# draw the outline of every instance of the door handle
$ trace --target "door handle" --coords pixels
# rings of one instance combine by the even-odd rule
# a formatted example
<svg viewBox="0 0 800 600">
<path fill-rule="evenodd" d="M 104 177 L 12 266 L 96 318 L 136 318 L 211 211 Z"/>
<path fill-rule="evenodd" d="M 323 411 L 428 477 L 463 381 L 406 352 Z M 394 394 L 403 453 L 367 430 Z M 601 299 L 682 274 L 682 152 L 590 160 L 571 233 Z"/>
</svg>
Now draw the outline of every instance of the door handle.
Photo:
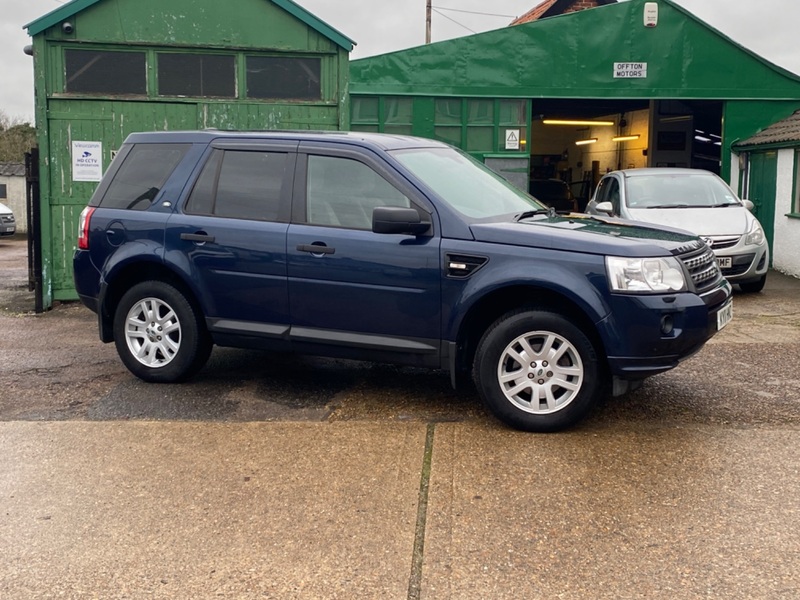
<svg viewBox="0 0 800 600">
<path fill-rule="evenodd" d="M 215 237 L 204 233 L 180 233 L 180 239 L 183 240 L 190 241 L 198 243 L 213 242 L 215 241 Z"/>
<path fill-rule="evenodd" d="M 328 247 L 324 245 L 318 244 L 300 244 L 295 248 L 301 252 L 307 252 L 313 254 L 335 254 L 335 248 Z"/>
</svg>

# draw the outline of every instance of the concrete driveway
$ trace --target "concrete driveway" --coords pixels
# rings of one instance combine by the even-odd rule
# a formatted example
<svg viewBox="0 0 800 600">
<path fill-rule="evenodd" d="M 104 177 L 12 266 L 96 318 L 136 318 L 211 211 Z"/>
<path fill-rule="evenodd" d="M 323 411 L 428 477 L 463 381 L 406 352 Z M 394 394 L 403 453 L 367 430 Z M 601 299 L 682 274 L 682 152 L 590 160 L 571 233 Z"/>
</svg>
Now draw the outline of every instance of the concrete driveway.
<svg viewBox="0 0 800 600">
<path fill-rule="evenodd" d="M 474 396 L 454 394 L 443 374 L 388 366 L 217 349 L 199 377 L 186 385 L 146 385 L 126 373 L 112 346 L 99 343 L 94 315 L 77 304 L 63 304 L 40 316 L 30 313 L 34 301 L 25 288 L 24 241 L 0 240 L 0 567 L 0 598 L 756 598 L 798 598 L 800 589 L 800 280 L 771 273 L 764 293 L 734 297 L 734 321 L 701 352 L 675 370 L 653 378 L 629 397 L 605 401 L 581 427 L 556 435 L 530 435 L 509 430 L 491 419 Z"/>
</svg>

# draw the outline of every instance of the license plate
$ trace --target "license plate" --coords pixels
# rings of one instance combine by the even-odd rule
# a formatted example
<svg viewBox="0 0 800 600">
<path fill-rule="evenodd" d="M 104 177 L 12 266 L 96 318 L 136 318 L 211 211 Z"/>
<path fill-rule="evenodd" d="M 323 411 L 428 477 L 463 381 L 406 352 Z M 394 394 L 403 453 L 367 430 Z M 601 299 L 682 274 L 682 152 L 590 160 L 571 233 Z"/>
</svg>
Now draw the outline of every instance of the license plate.
<svg viewBox="0 0 800 600">
<path fill-rule="evenodd" d="M 732 267 L 732 257 L 718 257 L 717 259 L 718 265 L 720 269 L 728 269 Z"/>
<path fill-rule="evenodd" d="M 731 321 L 733 316 L 732 307 L 732 301 L 731 301 L 720 309 L 717 313 L 717 329 L 718 331 L 722 329 Z"/>
</svg>

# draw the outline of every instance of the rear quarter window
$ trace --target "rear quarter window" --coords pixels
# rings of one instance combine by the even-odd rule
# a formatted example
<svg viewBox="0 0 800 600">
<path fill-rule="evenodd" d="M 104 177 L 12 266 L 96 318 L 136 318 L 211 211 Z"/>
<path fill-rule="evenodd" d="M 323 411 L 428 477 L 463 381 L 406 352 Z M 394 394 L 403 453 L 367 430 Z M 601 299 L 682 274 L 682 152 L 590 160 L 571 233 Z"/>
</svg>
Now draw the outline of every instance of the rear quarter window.
<svg viewBox="0 0 800 600">
<path fill-rule="evenodd" d="M 168 178 L 190 148 L 190 144 L 138 144 L 133 146 L 114 176 L 100 202 L 100 207 L 135 210 L 147 210 Z"/>
</svg>

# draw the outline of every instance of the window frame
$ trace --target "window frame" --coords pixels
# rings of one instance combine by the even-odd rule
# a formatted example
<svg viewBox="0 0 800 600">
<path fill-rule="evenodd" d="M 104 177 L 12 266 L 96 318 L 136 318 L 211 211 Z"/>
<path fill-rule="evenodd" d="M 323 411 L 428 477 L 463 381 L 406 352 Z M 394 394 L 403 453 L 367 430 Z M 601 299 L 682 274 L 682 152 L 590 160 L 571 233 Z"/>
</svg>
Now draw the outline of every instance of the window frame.
<svg viewBox="0 0 800 600">
<path fill-rule="evenodd" d="M 239 67 L 236 53 L 208 52 L 192 52 L 169 50 L 160 50 L 156 49 L 153 54 L 154 67 L 153 72 L 155 73 L 154 92 L 157 98 L 173 99 L 174 98 L 205 98 L 230 100 L 239 98 L 240 93 L 239 76 Z M 162 93 L 161 88 L 161 56 L 216 57 L 230 58 L 232 60 L 231 71 L 233 87 L 233 94 L 229 96 L 211 95 L 201 95 L 171 94 Z"/>
<path fill-rule="evenodd" d="M 160 95 L 158 81 L 158 54 L 187 54 L 193 52 L 182 48 L 167 46 L 155 46 L 145 47 L 134 45 L 126 48 L 110 44 L 76 44 L 65 41 L 52 48 L 60 57 L 62 68 L 53 71 L 53 97 L 107 99 L 132 98 L 164 102 L 232 102 L 236 101 L 257 104 L 291 103 L 318 106 L 332 106 L 338 104 L 338 78 L 337 73 L 341 68 L 338 55 L 327 52 L 300 52 L 288 54 L 273 51 L 204 49 L 200 54 L 218 56 L 232 56 L 234 60 L 235 95 L 230 97 L 206 96 Z M 108 92 L 67 92 L 66 60 L 67 52 L 74 50 L 81 51 L 142 53 L 145 57 L 145 90 L 143 94 L 119 94 Z M 315 99 L 273 98 L 250 97 L 247 93 L 247 75 L 246 60 L 248 56 L 270 58 L 309 58 L 318 60 L 320 65 L 320 97 Z"/>
<path fill-rule="evenodd" d="M 61 56 L 63 63 L 61 91 L 65 96 L 74 97 L 121 97 L 144 98 L 150 96 L 151 78 L 149 74 L 150 70 L 150 57 L 147 49 L 127 48 L 111 48 L 103 46 L 82 47 L 66 45 L 61 47 Z M 84 53 L 98 53 L 139 56 L 143 59 L 142 74 L 143 92 L 139 92 L 85 91 L 80 90 L 74 91 L 68 89 L 70 76 L 67 57 L 69 52 Z"/>
<path fill-rule="evenodd" d="M 247 100 L 268 101 L 317 102 L 323 101 L 325 96 L 324 82 L 325 70 L 323 57 L 318 55 L 301 54 L 285 55 L 280 55 L 269 53 L 261 53 L 243 52 L 240 55 L 244 73 L 244 79 L 242 83 L 242 97 Z M 270 59 L 291 61 L 292 60 L 312 60 L 317 62 L 319 68 L 318 77 L 318 95 L 313 97 L 301 96 L 255 96 L 250 94 L 250 72 L 248 63 L 250 59 Z"/>
<path fill-rule="evenodd" d="M 356 131 L 386 133 L 401 135 L 415 135 L 414 124 L 415 104 L 414 97 L 393 95 L 385 96 L 357 96 L 351 96 L 351 130 Z M 378 102 L 377 119 L 357 119 L 355 114 L 352 109 L 354 100 L 364 100 L 367 99 L 374 99 Z M 400 121 L 388 122 L 389 109 L 387 106 L 387 101 L 407 101 L 411 103 L 408 121 Z M 407 131 L 398 131 L 397 128 L 407 128 Z"/>
<path fill-rule="evenodd" d="M 208 218 L 277 223 L 289 223 L 292 209 L 292 196 L 297 160 L 296 148 L 298 142 L 281 141 L 277 140 L 268 142 L 255 140 L 251 143 L 221 138 L 214 141 L 208 146 L 191 176 L 190 181 L 181 203 L 180 210 L 182 214 Z M 191 197 L 207 166 L 217 152 L 226 151 L 247 151 L 281 153 L 287 154 L 286 162 L 279 194 L 279 208 L 277 217 L 273 219 L 245 219 L 214 214 L 191 212 L 187 210 Z M 223 160 L 221 159 L 217 168 L 213 186 L 215 200 L 219 179 L 219 173 Z"/>
<path fill-rule="evenodd" d="M 527 156 L 529 153 L 527 141 L 530 137 L 530 113 L 531 107 L 530 100 L 518 98 L 447 97 L 435 97 L 434 102 L 434 114 L 433 119 L 434 139 L 454 145 L 474 156 L 482 156 L 488 154 L 501 154 L 509 156 Z M 440 119 L 440 114 L 436 104 L 440 102 L 460 102 L 461 119 L 459 124 L 449 119 Z M 470 134 L 480 129 L 492 129 L 492 147 L 484 149 L 470 147 Z M 505 150 L 505 129 L 518 129 L 521 134 L 519 150 Z M 491 103 L 491 118 L 485 121 L 471 118 L 471 108 L 481 103 Z M 517 103 L 522 105 L 522 114 L 518 115 L 517 123 L 513 123 L 503 118 L 505 112 L 503 108 L 504 103 Z M 459 142 L 454 144 L 454 139 L 446 138 L 437 134 L 437 129 L 458 131 Z"/>
<path fill-rule="evenodd" d="M 800 148 L 795 148 L 793 156 L 793 181 L 792 202 L 788 216 L 794 218 L 800 218 Z"/>
</svg>

